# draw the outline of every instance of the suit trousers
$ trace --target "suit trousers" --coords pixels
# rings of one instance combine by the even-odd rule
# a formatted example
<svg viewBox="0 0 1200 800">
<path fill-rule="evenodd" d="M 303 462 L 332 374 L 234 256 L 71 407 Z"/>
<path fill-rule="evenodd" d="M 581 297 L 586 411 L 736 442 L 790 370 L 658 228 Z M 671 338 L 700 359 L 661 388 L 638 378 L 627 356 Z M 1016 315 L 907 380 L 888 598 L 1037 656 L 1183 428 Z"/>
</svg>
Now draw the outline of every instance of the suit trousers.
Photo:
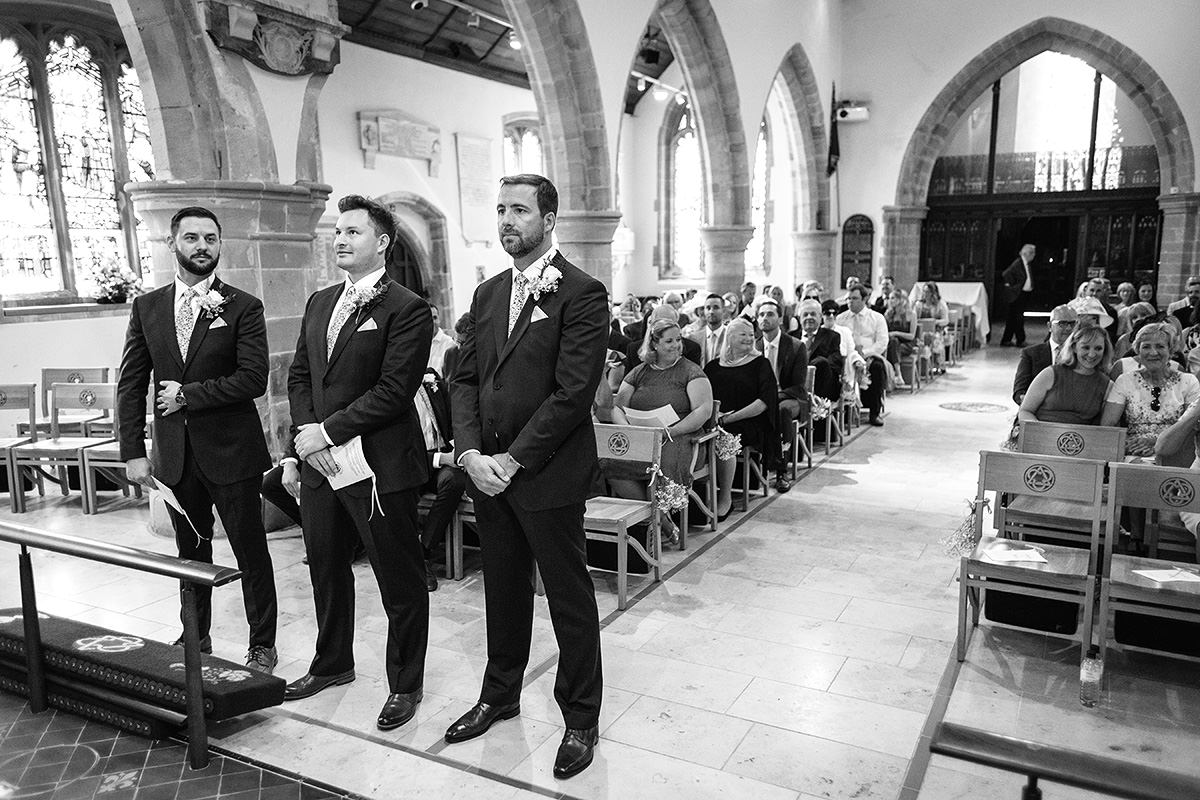
<svg viewBox="0 0 1200 800">
<path fill-rule="evenodd" d="M 584 503 L 537 511 L 523 509 L 503 494 L 475 500 L 483 562 L 488 652 L 488 660 L 479 701 L 502 705 L 518 702 L 529 656 L 534 608 L 534 560 L 539 568 L 560 653 L 554 694 L 568 728 L 581 729 L 597 725 L 602 697 L 602 674 L 599 619 L 593 584 L 586 565 L 586 541 L 583 525 Z"/>
<path fill-rule="evenodd" d="M 841 394 L 841 375 L 835 371 L 831 362 L 822 355 L 809 360 L 809 366 L 815 367 L 814 382 L 814 393 L 835 403 Z"/>
<path fill-rule="evenodd" d="M 353 496 L 345 489 L 334 491 L 325 480 L 318 487 L 301 486 L 300 507 L 316 612 L 317 628 L 316 651 L 308 673 L 318 676 L 338 675 L 354 668 L 355 591 L 352 564 L 355 547 L 360 538 L 378 584 L 381 601 L 388 620 L 385 666 L 390 693 L 408 693 L 422 688 L 428 635 L 429 602 L 424 577 L 424 562 L 418 534 L 417 489 L 378 494 L 380 508 L 372 508 L 372 498 Z"/>
<path fill-rule="evenodd" d="M 196 527 L 195 532 L 183 516 L 168 507 L 175 531 L 179 557 L 213 564 L 213 509 L 214 505 L 224 527 L 238 567 L 242 572 L 241 586 L 249 632 L 249 644 L 270 647 L 275 645 L 277 617 L 277 602 L 272 561 L 267 545 L 261 510 L 260 478 L 253 477 L 230 484 L 217 484 L 202 472 L 194 458 L 190 438 L 185 435 L 183 468 L 180 482 L 170 487 Z M 200 638 L 209 635 L 211 627 L 211 587 L 196 586 Z"/>
<path fill-rule="evenodd" d="M 877 418 L 882 409 L 882 401 L 886 384 L 885 360 L 877 356 L 872 356 L 867 359 L 867 369 L 871 385 L 860 390 L 861 403 L 867 408 L 872 419 Z"/>
<path fill-rule="evenodd" d="M 434 492 L 435 496 L 421 528 L 420 541 L 427 554 L 442 541 L 466 488 L 467 480 L 464 470 L 443 466 L 431 471 L 430 479 L 423 488 L 424 493 Z"/>
<path fill-rule="evenodd" d="M 296 525 L 301 525 L 300 511 L 297 501 L 282 485 L 282 479 L 283 465 L 270 469 L 263 477 L 261 485 L 261 491 L 262 497 L 276 507 L 283 513 Z"/>
<path fill-rule="evenodd" d="M 1026 305 L 1031 293 L 1022 291 L 1017 297 L 1008 304 L 1005 327 L 1001 340 L 1002 344 L 1013 340 L 1019 346 L 1023 346 L 1025 342 L 1025 331 L 1023 325 L 1023 319 Z"/>
<path fill-rule="evenodd" d="M 778 420 L 776 429 L 781 443 L 786 442 L 790 445 L 792 434 L 792 422 L 799 417 L 801 409 L 800 400 L 781 394 L 778 400 Z M 782 447 L 778 447 L 778 452 L 773 460 L 775 470 L 781 474 L 788 465 L 788 461 L 784 456 Z M 790 455 L 794 458 L 795 454 Z"/>
</svg>

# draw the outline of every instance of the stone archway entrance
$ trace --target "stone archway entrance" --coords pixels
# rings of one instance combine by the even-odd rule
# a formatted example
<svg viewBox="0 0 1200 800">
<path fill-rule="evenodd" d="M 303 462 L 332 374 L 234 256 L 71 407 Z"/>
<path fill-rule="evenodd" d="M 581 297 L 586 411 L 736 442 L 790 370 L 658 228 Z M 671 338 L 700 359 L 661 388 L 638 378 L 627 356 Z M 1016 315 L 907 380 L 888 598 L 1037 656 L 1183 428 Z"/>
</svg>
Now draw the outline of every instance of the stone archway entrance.
<svg viewBox="0 0 1200 800">
<path fill-rule="evenodd" d="M 400 234 L 411 248 L 420 268 L 425 290 L 429 300 L 438 307 L 444 327 L 453 326 L 453 302 L 452 281 L 449 264 L 446 216 L 426 198 L 408 191 L 396 191 L 375 198 L 396 216 Z"/>
</svg>

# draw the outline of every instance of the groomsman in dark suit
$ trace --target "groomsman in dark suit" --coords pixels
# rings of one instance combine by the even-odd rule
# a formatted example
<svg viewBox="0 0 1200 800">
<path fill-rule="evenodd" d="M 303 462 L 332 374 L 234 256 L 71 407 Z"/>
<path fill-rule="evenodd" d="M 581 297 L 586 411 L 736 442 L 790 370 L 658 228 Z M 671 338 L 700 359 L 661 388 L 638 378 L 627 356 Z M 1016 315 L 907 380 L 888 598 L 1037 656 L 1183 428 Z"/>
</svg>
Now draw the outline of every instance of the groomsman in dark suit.
<svg viewBox="0 0 1200 800">
<path fill-rule="evenodd" d="M 414 403 L 429 356 L 433 326 L 428 303 L 384 274 L 385 256 L 393 238 L 396 223 L 387 209 L 375 202 L 353 194 L 340 200 L 334 243 L 337 266 L 347 274 L 344 282 L 314 293 L 307 304 L 287 385 L 294 433 L 292 458 L 285 459 L 284 485 L 299 493 L 303 530 L 317 615 L 316 653 L 306 675 L 286 686 L 285 700 L 298 700 L 354 680 L 354 583 L 351 567 L 356 540 L 361 539 L 378 584 L 389 626 L 385 662 L 390 694 L 376 722 L 381 731 L 398 727 L 411 719 L 421 698 L 428 631 L 428 600 L 418 528 L 417 497 L 429 474 L 423 436 Z M 335 490 L 328 480 L 340 471 L 331 447 L 359 444 L 373 476 Z"/>
<path fill-rule="evenodd" d="M 448 386 L 436 369 L 427 366 L 421 386 L 415 398 L 428 460 L 429 478 L 421 491 L 435 494 L 421 529 L 420 539 L 424 552 L 426 589 L 435 592 L 438 584 L 432 561 L 435 547 L 442 542 L 466 488 L 467 478 L 454 461 L 451 409 Z"/>
<path fill-rule="evenodd" d="M 498 231 L 503 248 L 513 257 L 513 267 L 481 284 L 476 290 L 452 388 L 456 452 L 472 483 L 468 488 L 476 504 L 483 561 L 488 648 L 488 659 L 478 703 L 447 730 L 445 740 L 453 744 L 482 734 L 496 721 L 517 716 L 532 632 L 534 562 L 539 567 L 560 652 L 554 694 L 567 726 L 555 760 L 554 776 L 567 779 L 590 765 L 597 740 L 602 684 L 598 611 L 585 559 L 584 508 L 598 466 L 590 409 L 605 363 L 609 316 L 604 285 L 567 261 L 550 242 L 558 207 L 557 191 L 549 180 L 535 174 L 502 178 L 497 205 Z"/>
<path fill-rule="evenodd" d="M 806 347 L 801 341 L 783 332 L 781 328 L 781 310 L 775 300 L 768 298 L 759 302 L 756 317 L 762 334 L 758 342 L 759 348 L 770 364 L 777 380 L 778 388 L 778 420 L 776 429 L 782 442 L 791 443 L 792 421 L 796 420 L 809 402 L 804 386 L 807 375 L 808 359 Z M 776 475 L 774 485 L 777 491 L 784 493 L 790 490 L 791 484 L 785 473 L 787 462 L 783 456 L 782 447 L 777 445 L 774 452 L 768 454 L 775 466 Z"/>
<path fill-rule="evenodd" d="M 269 364 L 263 303 L 250 293 L 222 282 L 214 273 L 220 259 L 221 227 L 215 215 L 206 208 L 187 207 L 174 214 L 168 244 L 177 261 L 174 281 L 133 300 L 118 384 L 120 450 L 129 479 L 153 488 L 155 478 L 172 490 L 195 527 L 174 510 L 170 511 L 180 557 L 212 564 L 213 505 L 221 518 L 242 577 L 241 586 L 250 632 L 246 666 L 270 673 L 278 662 L 275 646 L 277 607 L 273 570 L 261 514 L 259 488 L 263 472 L 272 466 L 254 399 L 266 392 Z M 202 651 L 211 652 L 211 588 L 195 587 Z M 152 374 L 156 390 L 151 463 L 145 450 L 146 397 Z"/>
</svg>

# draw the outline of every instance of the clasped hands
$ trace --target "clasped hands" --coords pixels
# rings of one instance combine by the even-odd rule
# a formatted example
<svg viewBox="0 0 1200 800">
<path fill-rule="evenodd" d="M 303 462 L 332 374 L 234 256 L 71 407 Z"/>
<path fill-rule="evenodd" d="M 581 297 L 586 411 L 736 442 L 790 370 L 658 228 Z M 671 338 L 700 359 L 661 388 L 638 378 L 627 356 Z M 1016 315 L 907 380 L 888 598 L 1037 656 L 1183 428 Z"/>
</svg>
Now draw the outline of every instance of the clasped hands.
<svg viewBox="0 0 1200 800">
<path fill-rule="evenodd" d="M 316 423 L 307 423 L 299 426 L 294 442 L 294 449 L 299 457 L 327 478 L 336 475 L 340 470 L 334 459 L 324 435 L 321 430 L 320 425 Z"/>
<path fill-rule="evenodd" d="M 513 477 L 521 467 L 511 455 L 506 452 L 491 456 L 472 451 L 463 457 L 462 464 L 468 475 L 479 490 L 488 496 L 496 496 L 507 489 Z"/>
</svg>

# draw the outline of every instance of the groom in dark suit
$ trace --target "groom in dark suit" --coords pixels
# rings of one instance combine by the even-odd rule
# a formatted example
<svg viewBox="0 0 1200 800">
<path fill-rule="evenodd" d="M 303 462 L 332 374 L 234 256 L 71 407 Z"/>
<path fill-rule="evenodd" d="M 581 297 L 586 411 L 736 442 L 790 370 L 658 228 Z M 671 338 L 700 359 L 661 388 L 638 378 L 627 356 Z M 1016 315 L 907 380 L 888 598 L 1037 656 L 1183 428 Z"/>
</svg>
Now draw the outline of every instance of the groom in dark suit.
<svg viewBox="0 0 1200 800">
<path fill-rule="evenodd" d="M 187 207 L 174 214 L 168 244 L 178 263 L 173 283 L 136 298 L 132 306 L 118 384 L 120 451 L 129 479 L 154 489 L 154 478 L 172 490 L 196 529 L 182 515 L 170 510 L 180 557 L 212 564 L 213 505 L 221 518 L 239 569 L 246 614 L 250 629 L 247 666 L 270 673 L 278 661 L 275 647 L 277 604 L 272 564 L 261 514 L 259 490 L 263 472 L 272 467 L 255 401 L 267 391 L 268 351 L 263 303 L 251 294 L 222 282 L 214 273 L 220 258 L 221 228 L 214 214 L 206 208 Z M 195 587 L 202 651 L 211 653 L 211 588 Z M 152 374 L 157 389 L 151 465 L 145 449 L 146 397 Z"/>
<path fill-rule="evenodd" d="M 428 631 L 428 598 L 418 526 L 417 500 L 428 473 L 424 441 L 414 402 L 429 355 L 433 331 L 428 303 L 384 274 L 385 256 L 393 240 L 395 223 L 389 210 L 375 202 L 353 194 L 340 200 L 334 242 L 337 266 L 347 273 L 345 281 L 314 293 L 308 300 L 287 384 L 294 436 L 292 457 L 285 459 L 283 484 L 298 495 L 317 615 L 316 653 L 306 675 L 287 685 L 284 700 L 298 700 L 355 679 L 353 650 L 355 590 L 351 566 L 356 542 L 361 539 L 378 584 L 389 626 L 385 659 L 389 696 L 376 722 L 381 731 L 398 727 L 411 719 L 421 698 Z M 329 481 L 341 471 L 330 448 L 358 445 L 373 476 L 334 490 Z"/>
<path fill-rule="evenodd" d="M 503 177 L 497 205 L 498 232 L 505 251 L 513 257 L 513 267 L 481 284 L 475 292 L 452 386 L 456 454 L 472 482 L 468 489 L 475 501 L 483 559 L 488 655 L 479 702 L 445 732 L 447 743 L 461 742 L 484 733 L 495 721 L 516 717 L 532 633 L 534 562 L 539 567 L 560 652 L 554 692 L 567 728 L 555 760 L 554 776 L 567 779 L 590 765 L 597 740 L 602 688 L 598 611 L 585 560 L 584 508 L 598 464 L 590 409 L 605 363 L 609 316 L 604 285 L 569 263 L 550 243 L 558 208 L 557 190 L 549 180 L 536 174 Z"/>
</svg>

